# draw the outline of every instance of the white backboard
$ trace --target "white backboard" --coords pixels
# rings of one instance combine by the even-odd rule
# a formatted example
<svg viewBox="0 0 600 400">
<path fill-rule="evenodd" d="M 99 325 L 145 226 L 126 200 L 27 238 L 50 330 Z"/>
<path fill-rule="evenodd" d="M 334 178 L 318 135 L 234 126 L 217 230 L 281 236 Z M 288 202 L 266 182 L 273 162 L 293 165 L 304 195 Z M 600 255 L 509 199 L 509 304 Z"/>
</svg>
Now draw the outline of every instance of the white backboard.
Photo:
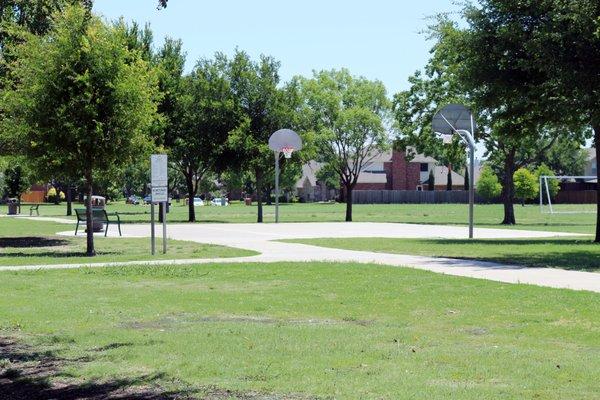
<svg viewBox="0 0 600 400">
<path fill-rule="evenodd" d="M 151 183 L 152 187 L 168 187 L 168 168 L 167 164 L 168 162 L 167 155 L 163 154 L 155 154 L 151 156 Z"/>
</svg>

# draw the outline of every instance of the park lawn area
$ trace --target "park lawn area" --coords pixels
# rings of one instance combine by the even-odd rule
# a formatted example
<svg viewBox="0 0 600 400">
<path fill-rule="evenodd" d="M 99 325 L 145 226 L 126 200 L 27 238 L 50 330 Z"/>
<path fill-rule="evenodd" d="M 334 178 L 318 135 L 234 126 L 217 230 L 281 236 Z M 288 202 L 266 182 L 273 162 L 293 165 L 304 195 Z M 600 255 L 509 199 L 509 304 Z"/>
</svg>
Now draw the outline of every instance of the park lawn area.
<svg viewBox="0 0 600 400">
<path fill-rule="evenodd" d="M 150 253 L 150 242 L 148 238 L 108 238 L 96 235 L 94 239 L 97 256 L 92 258 L 85 256 L 86 246 L 86 240 L 84 236 L 57 236 L 56 232 L 67 231 L 73 227 L 68 225 L 52 222 L 10 218 L 0 218 L 0 270 L 4 266 L 62 264 L 110 262 L 145 261 L 160 259 L 183 259 L 239 257 L 256 255 L 256 252 L 236 248 L 185 241 L 169 240 L 167 254 L 163 255 L 160 251 L 162 247 L 162 240 L 157 240 L 157 253 L 154 257 Z"/>
<path fill-rule="evenodd" d="M 500 225 L 503 215 L 503 205 L 475 205 L 475 221 L 478 227 L 484 227 L 529 230 L 537 230 L 591 234 L 595 232 L 596 214 L 542 214 L 539 207 L 530 204 L 525 207 L 514 206 L 518 225 L 510 227 Z M 354 205 L 354 222 L 387 222 L 450 225 L 466 225 L 468 220 L 468 206 L 461 204 L 382 204 L 378 205 Z M 280 215 L 281 222 L 342 222 L 345 216 L 345 204 L 333 203 L 281 204 Z M 253 206 L 246 206 L 234 200 L 229 207 L 218 207 L 212 206 L 196 207 L 196 216 L 199 223 L 256 223 L 257 206 L 255 202 Z M 109 212 L 119 212 L 123 221 L 127 223 L 146 223 L 150 221 L 150 205 L 128 205 L 123 202 L 113 202 L 106 207 Z M 167 218 L 168 222 L 187 222 L 187 205 L 173 203 Z M 66 205 L 41 205 L 40 216 L 53 216 L 64 217 L 66 209 Z M 264 205 L 264 219 L 266 223 L 274 222 L 275 206 Z M 589 211 L 591 205 L 567 206 L 569 210 L 579 209 Z M 6 206 L 0 206 L 0 214 L 6 213 Z M 24 205 L 23 212 L 27 211 L 28 207 Z"/>
<path fill-rule="evenodd" d="M 571 270 L 600 272 L 600 244 L 596 244 L 587 238 L 553 238 L 531 239 L 485 239 L 477 240 L 457 239 L 415 239 L 393 238 L 342 238 L 283 240 L 287 242 L 300 243 L 323 247 L 383 253 L 400 254 L 492 261 L 507 264 L 514 264 L 539 268 L 559 268 Z"/>
<path fill-rule="evenodd" d="M 431 273 L 426 271 L 383 266 L 325 263 L 281 263 L 273 264 L 120 267 L 70 270 L 3 272 L 0 281 L 0 336 L 5 343 L 5 353 L 17 346 L 20 357 L 0 361 L 1 394 L 13 387 L 41 387 L 58 379 L 72 391 L 94 388 L 132 389 L 136 384 L 159 392 L 184 390 L 201 398 L 222 399 L 301 399 L 310 398 L 371 399 L 425 398 L 430 399 L 589 399 L 597 397 L 600 387 L 600 296 L 596 293 L 507 284 Z M 38 378 L 35 372 L 36 365 L 47 366 L 53 359 L 51 372 Z"/>
</svg>

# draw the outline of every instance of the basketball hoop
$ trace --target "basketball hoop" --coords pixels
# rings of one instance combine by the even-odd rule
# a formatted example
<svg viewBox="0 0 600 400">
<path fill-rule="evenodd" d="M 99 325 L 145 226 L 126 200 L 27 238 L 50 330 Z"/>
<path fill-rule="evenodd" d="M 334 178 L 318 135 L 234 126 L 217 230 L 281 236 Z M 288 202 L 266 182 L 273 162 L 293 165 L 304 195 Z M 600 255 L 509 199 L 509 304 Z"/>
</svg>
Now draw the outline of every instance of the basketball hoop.
<svg viewBox="0 0 600 400">
<path fill-rule="evenodd" d="M 290 147 L 283 147 L 281 150 L 281 151 L 286 159 L 290 159 L 294 150 L 294 148 Z"/>
</svg>

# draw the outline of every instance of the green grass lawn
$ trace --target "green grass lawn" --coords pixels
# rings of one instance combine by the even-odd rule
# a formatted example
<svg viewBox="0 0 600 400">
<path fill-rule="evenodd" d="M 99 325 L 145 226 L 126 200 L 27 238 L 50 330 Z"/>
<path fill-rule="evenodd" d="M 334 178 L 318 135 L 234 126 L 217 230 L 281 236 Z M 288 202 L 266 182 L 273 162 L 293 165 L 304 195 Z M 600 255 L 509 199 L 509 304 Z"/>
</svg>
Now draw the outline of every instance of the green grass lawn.
<svg viewBox="0 0 600 400">
<path fill-rule="evenodd" d="M 396 254 L 401 254 L 481 260 L 541 268 L 559 268 L 571 270 L 590 271 L 600 271 L 600 245 L 592 243 L 589 239 L 555 238 L 545 239 L 521 239 L 507 240 L 503 239 L 481 240 L 423 239 L 385 238 L 331 238 L 327 239 L 309 239 L 287 240 L 283 241 L 333 248 Z"/>
<path fill-rule="evenodd" d="M 168 240 L 168 252 L 164 256 L 160 251 L 162 247 L 162 240 L 157 240 L 157 253 L 154 257 L 150 253 L 150 242 L 148 238 L 106 238 L 96 235 L 94 239 L 97 257 L 90 258 L 85 256 L 86 244 L 86 237 L 56 236 L 55 232 L 66 231 L 72 228 L 68 225 L 50 222 L 2 218 L 0 226 L 0 269 L 4 266 L 104 262 L 140 261 L 160 259 L 184 259 L 237 257 L 255 255 L 255 252 L 227 247 L 193 242 L 172 240 Z"/>
<path fill-rule="evenodd" d="M 249 393 L 272 394 L 274 399 L 326 398 L 353 399 L 595 399 L 600 391 L 600 296 L 594 293 L 507 284 L 435 274 L 411 269 L 348 264 L 283 264 L 205 265 L 179 267 L 137 267 L 1 273 L 0 287 L 0 336 L 32 347 L 25 360 L 37 366 L 39 358 L 58 360 L 47 378 L 23 377 L 19 362 L 0 358 L 0 396 L 14 384 L 44 387 L 48 379 L 65 381 L 75 388 L 142 384 L 146 386 L 159 385 L 166 390 L 193 390 L 201 398 L 208 393 L 222 393 L 210 399 L 243 398 L 263 399 L 267 396 L 243 397 Z"/>
<path fill-rule="evenodd" d="M 468 206 L 459 204 L 398 204 L 394 205 L 354 205 L 354 220 L 358 222 L 392 222 L 451 225 L 466 225 L 468 220 Z M 595 233 L 595 214 L 542 214 L 537 206 L 529 205 L 525 207 L 514 206 L 518 225 L 509 229 L 545 230 L 591 234 Z M 280 213 L 282 222 L 330 222 L 343 221 L 345 216 L 345 204 L 325 204 L 313 203 L 311 204 L 282 204 Z M 252 223 L 256 221 L 257 205 L 245 206 L 235 202 L 230 207 L 216 207 L 212 206 L 196 207 L 196 215 L 199 222 L 232 223 Z M 120 202 L 110 204 L 107 210 L 120 212 L 125 222 L 150 222 L 150 207 L 145 205 L 128 205 Z M 499 224 L 502 220 L 503 210 L 501 205 L 477 205 L 475 211 L 476 226 L 502 228 Z M 187 207 L 181 204 L 174 203 L 168 216 L 169 222 L 187 222 Z M 65 204 L 57 206 L 45 205 L 40 207 L 40 216 L 64 216 L 66 208 Z M 265 206 L 265 222 L 274 222 L 274 206 Z M 6 213 L 6 206 L 0 206 L 0 214 Z M 23 211 L 28 213 L 28 207 L 24 206 Z M 587 210 L 589 206 L 585 205 L 580 207 Z"/>
</svg>

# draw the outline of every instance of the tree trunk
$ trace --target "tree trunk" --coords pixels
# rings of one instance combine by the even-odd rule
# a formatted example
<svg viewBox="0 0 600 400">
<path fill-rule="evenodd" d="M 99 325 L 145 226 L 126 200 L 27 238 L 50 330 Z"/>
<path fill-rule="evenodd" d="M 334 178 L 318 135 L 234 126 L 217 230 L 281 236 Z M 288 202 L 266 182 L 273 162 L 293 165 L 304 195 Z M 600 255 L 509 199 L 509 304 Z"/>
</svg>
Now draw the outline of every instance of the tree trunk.
<svg viewBox="0 0 600 400">
<path fill-rule="evenodd" d="M 73 215 L 72 214 L 72 189 L 70 183 L 67 187 L 66 199 L 67 205 L 66 215 L 69 216 Z"/>
<path fill-rule="evenodd" d="M 188 222 L 196 222 L 195 209 L 194 204 L 194 200 L 196 193 L 196 189 L 194 186 L 193 175 L 188 172 L 185 177 L 186 179 L 186 183 L 188 195 Z"/>
<path fill-rule="evenodd" d="M 597 212 L 596 231 L 595 242 L 600 244 L 600 168 L 597 168 L 597 190 L 596 188 L 597 194 Z M 598 163 L 600 152 L 600 122 L 593 124 L 594 134 L 594 140 L 596 151 L 596 159 Z"/>
<path fill-rule="evenodd" d="M 447 186 L 447 191 L 451 191 L 453 190 L 452 171 L 452 164 L 449 164 L 448 167 Z"/>
<path fill-rule="evenodd" d="M 352 217 L 353 195 L 353 185 L 348 185 L 345 190 L 346 194 L 346 214 L 345 221 L 348 222 L 352 222 Z"/>
<path fill-rule="evenodd" d="M 514 180 L 513 176 L 515 171 L 515 156 L 516 150 L 512 149 L 507 155 L 505 159 L 504 174 L 502 181 L 502 199 L 504 207 L 504 218 L 502 222 L 503 225 L 515 225 L 516 223 L 514 208 Z"/>
<path fill-rule="evenodd" d="M 470 189 L 470 183 L 469 168 L 467 167 L 465 167 L 465 171 L 464 186 L 464 190 L 467 191 Z"/>
<path fill-rule="evenodd" d="M 91 257 L 96 255 L 94 247 L 94 237 L 92 213 L 92 202 L 93 184 L 92 175 L 90 171 L 86 176 L 86 197 L 87 195 L 86 204 L 86 237 L 87 235 L 86 252 L 87 256 Z"/>
<path fill-rule="evenodd" d="M 161 223 L 163 222 L 163 207 L 164 203 L 163 202 L 159 202 L 158 207 L 158 214 L 159 212 L 158 218 L 158 222 Z"/>
<path fill-rule="evenodd" d="M 266 198 L 266 205 L 271 206 L 272 204 L 271 195 L 273 191 L 273 189 L 272 188 L 268 188 L 265 190 Z"/>
<path fill-rule="evenodd" d="M 257 215 L 257 223 L 262 223 L 263 221 L 263 201 L 262 180 L 257 173 L 256 184 L 256 192 L 258 208 Z"/>
</svg>

